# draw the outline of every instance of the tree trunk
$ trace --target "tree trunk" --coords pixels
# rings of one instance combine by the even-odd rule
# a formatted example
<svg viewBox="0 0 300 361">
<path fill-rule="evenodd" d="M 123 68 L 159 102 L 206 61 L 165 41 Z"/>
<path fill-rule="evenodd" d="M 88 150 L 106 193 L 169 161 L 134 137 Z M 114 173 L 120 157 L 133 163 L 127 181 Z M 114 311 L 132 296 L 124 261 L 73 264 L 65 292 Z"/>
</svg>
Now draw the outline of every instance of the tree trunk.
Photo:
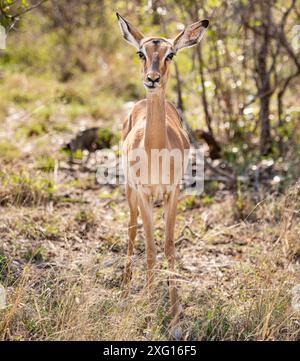
<svg viewBox="0 0 300 361">
<path fill-rule="evenodd" d="M 270 81 L 270 75 L 268 71 L 267 62 L 269 51 L 270 36 L 269 32 L 271 21 L 271 9 L 269 1 L 262 1 L 260 5 L 262 10 L 262 19 L 264 19 L 263 27 L 264 31 L 262 42 L 258 54 L 257 65 L 257 69 L 259 78 L 260 88 L 259 90 L 261 94 L 260 101 L 260 110 L 259 112 L 261 128 L 260 137 L 260 151 L 262 155 L 266 155 L 270 153 L 272 144 L 271 138 L 270 123 L 269 115 L 270 109 L 270 98 L 272 94 L 271 90 Z"/>
<path fill-rule="evenodd" d="M 220 154 L 221 148 L 214 135 L 213 130 L 211 124 L 212 119 L 209 111 L 207 98 L 205 84 L 205 80 L 203 68 L 203 62 L 201 50 L 200 46 L 198 46 L 196 50 L 198 58 L 199 64 L 199 71 L 202 90 L 201 94 L 202 100 L 205 116 L 206 123 L 208 130 L 208 132 L 202 132 L 202 137 L 207 143 L 209 147 L 209 154 L 212 159 L 220 158 Z M 209 142 L 206 141 L 209 140 Z"/>
<path fill-rule="evenodd" d="M 282 135 L 283 121 L 283 104 L 282 100 L 283 96 L 283 93 L 280 91 L 277 96 L 277 102 L 278 120 L 278 142 L 279 152 L 281 156 L 283 152 L 283 139 Z"/>
<path fill-rule="evenodd" d="M 201 47 L 199 44 L 196 49 L 197 54 L 199 63 L 199 70 L 200 78 L 202 89 L 201 95 L 202 99 L 203 107 L 204 110 L 206 123 L 209 133 L 213 135 L 213 132 L 211 124 L 211 116 L 209 112 L 207 98 L 206 94 L 205 81 L 203 69 L 203 61 L 202 56 Z"/>
<path fill-rule="evenodd" d="M 270 95 L 265 95 L 267 96 L 263 96 L 260 100 L 260 121 L 261 125 L 260 142 L 260 150 L 262 155 L 266 155 L 270 153 L 271 149 L 271 135 L 270 130 L 269 111 L 270 99 Z"/>
<path fill-rule="evenodd" d="M 150 3 L 151 8 L 152 12 L 152 25 L 159 25 L 160 23 L 160 16 L 158 12 L 157 13 L 157 9 L 159 5 L 159 0 L 151 0 Z"/>
<path fill-rule="evenodd" d="M 197 138 L 200 138 L 204 140 L 207 144 L 209 148 L 209 155 L 211 159 L 219 159 L 221 156 L 221 149 L 219 145 L 216 141 L 214 137 L 208 132 L 206 132 L 202 130 L 199 130 L 195 132 Z"/>
</svg>

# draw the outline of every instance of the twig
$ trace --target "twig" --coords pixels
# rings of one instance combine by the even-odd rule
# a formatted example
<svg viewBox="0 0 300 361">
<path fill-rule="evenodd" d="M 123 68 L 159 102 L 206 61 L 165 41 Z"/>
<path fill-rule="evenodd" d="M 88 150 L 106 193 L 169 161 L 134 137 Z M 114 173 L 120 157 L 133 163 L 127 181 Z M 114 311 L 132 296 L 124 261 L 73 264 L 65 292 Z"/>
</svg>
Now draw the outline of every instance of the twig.
<svg viewBox="0 0 300 361">
<path fill-rule="evenodd" d="M 244 222 L 247 221 L 247 220 L 254 212 L 259 206 L 267 200 L 267 198 L 264 199 L 255 205 L 255 206 L 252 210 L 247 216 L 244 220 Z"/>
<path fill-rule="evenodd" d="M 1 13 L 7 18 L 11 19 L 12 23 L 9 28 L 8 31 L 9 32 L 13 29 L 16 23 L 16 22 L 20 19 L 18 18 L 26 13 L 31 11 L 35 9 L 47 1 L 49 0 L 40 0 L 39 2 L 34 5 L 31 6 L 24 9 L 18 13 L 14 15 L 8 16 L 2 11 L 2 9 L 1 8 Z"/>
</svg>

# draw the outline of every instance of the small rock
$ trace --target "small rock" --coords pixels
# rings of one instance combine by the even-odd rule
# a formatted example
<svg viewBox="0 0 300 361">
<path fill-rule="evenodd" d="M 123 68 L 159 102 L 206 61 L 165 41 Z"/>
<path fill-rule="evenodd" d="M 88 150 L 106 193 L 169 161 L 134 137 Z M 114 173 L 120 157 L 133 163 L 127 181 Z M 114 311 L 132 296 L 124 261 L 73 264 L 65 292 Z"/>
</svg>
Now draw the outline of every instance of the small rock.
<svg viewBox="0 0 300 361">
<path fill-rule="evenodd" d="M 182 340 L 183 332 L 181 327 L 179 326 L 175 326 L 171 331 L 171 335 L 174 340 L 178 341 Z"/>
<path fill-rule="evenodd" d="M 108 268 L 112 266 L 115 262 L 113 259 L 107 259 L 109 260 L 105 260 L 103 263 L 103 267 L 105 268 Z"/>
</svg>

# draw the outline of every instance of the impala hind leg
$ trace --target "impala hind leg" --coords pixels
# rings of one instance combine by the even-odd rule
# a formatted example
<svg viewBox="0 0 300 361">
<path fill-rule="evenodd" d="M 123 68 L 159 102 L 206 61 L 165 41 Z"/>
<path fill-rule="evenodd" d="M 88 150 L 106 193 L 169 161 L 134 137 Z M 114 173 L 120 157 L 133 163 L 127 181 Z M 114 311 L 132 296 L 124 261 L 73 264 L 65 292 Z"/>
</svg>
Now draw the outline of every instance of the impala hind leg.
<svg viewBox="0 0 300 361">
<path fill-rule="evenodd" d="M 179 192 L 179 188 L 177 186 L 176 189 L 171 192 L 169 196 L 165 202 L 165 221 L 166 225 L 165 254 L 168 262 L 168 266 L 170 274 L 168 279 L 170 300 L 171 308 L 171 314 L 173 319 L 177 318 L 181 311 L 181 305 L 180 307 L 175 275 L 174 276 L 175 268 L 175 252 L 174 235 L 175 221 L 177 209 L 178 196 Z"/>
<path fill-rule="evenodd" d="M 154 272 L 153 271 L 156 259 L 156 249 L 154 237 L 153 218 L 153 206 L 152 201 L 148 195 L 142 190 L 139 193 L 139 207 L 141 214 L 144 229 L 146 245 L 147 270 L 147 287 L 149 294 L 151 294 L 153 287 Z"/>
<path fill-rule="evenodd" d="M 128 242 L 127 255 L 127 259 L 124 272 L 123 283 L 124 287 L 128 286 L 132 276 L 132 261 L 135 239 L 136 239 L 137 229 L 138 206 L 138 203 L 136 191 L 128 186 L 127 187 L 126 192 L 130 210 L 130 218 L 128 224 Z M 124 291 L 126 296 L 128 293 L 128 289 Z"/>
</svg>

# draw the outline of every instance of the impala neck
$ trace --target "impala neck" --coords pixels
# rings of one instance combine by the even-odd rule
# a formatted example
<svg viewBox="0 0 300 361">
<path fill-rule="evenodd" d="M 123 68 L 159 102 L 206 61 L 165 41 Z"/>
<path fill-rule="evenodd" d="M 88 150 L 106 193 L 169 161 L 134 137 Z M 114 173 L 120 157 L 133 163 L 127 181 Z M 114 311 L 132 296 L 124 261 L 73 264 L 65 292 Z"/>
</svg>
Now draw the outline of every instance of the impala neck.
<svg viewBox="0 0 300 361">
<path fill-rule="evenodd" d="M 166 127 L 165 93 L 164 89 L 160 89 L 160 90 L 154 93 L 147 93 L 147 110 L 146 117 L 145 140 L 145 148 L 150 150 L 151 149 L 161 149 L 166 147 L 166 138 L 167 140 Z"/>
</svg>

